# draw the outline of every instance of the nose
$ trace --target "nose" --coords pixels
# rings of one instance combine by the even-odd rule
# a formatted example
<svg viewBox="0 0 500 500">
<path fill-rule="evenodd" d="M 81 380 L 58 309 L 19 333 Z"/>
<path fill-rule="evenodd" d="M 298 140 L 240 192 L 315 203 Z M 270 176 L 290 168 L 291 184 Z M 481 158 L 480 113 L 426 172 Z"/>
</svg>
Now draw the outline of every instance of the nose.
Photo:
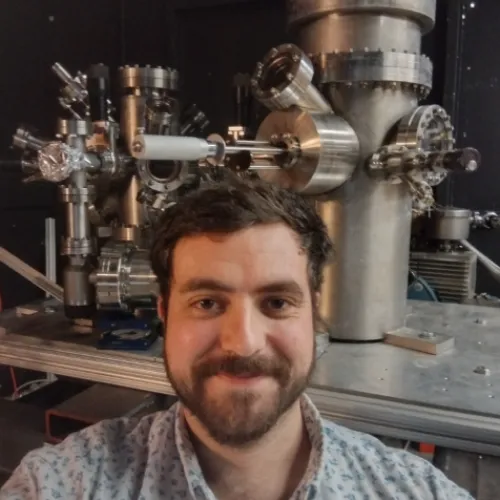
<svg viewBox="0 0 500 500">
<path fill-rule="evenodd" d="M 251 300 L 245 300 L 238 303 L 234 303 L 226 311 L 222 319 L 220 333 L 220 346 L 225 351 L 232 352 L 241 356 L 249 356 L 263 349 L 266 344 L 266 324 L 265 320 L 260 312 Z"/>
</svg>

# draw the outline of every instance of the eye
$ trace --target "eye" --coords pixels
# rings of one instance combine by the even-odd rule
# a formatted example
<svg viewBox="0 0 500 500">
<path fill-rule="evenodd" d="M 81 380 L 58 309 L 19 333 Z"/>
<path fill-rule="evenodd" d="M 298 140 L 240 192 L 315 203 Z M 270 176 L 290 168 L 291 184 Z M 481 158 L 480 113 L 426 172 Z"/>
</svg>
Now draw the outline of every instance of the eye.
<svg viewBox="0 0 500 500">
<path fill-rule="evenodd" d="M 268 314 L 275 315 L 283 314 L 288 311 L 291 305 L 289 301 L 283 298 L 279 297 L 271 297 L 265 299 L 262 303 L 262 307 L 264 311 Z"/>
<path fill-rule="evenodd" d="M 196 316 L 205 317 L 209 317 L 217 315 L 224 311 L 224 304 L 222 301 L 211 298 L 202 298 L 192 302 L 190 305 Z"/>
<path fill-rule="evenodd" d="M 215 300 L 211 299 L 203 299 L 198 301 L 198 302 L 194 305 L 200 309 L 209 311 L 213 309 L 217 306 L 217 302 Z"/>
<path fill-rule="evenodd" d="M 280 310 L 284 308 L 288 303 L 285 299 L 279 298 L 270 298 L 272 299 L 267 299 L 268 306 L 273 309 Z"/>
</svg>

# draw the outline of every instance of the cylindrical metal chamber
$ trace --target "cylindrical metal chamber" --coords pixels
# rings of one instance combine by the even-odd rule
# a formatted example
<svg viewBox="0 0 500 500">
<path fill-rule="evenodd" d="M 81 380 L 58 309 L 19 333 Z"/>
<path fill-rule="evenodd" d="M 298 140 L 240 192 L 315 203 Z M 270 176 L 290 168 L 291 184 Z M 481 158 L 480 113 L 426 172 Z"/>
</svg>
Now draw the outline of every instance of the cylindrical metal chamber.
<svg viewBox="0 0 500 500">
<path fill-rule="evenodd" d="M 471 210 L 449 207 L 433 210 L 430 228 L 430 232 L 429 236 L 434 239 L 456 241 L 465 240 L 469 239 L 472 213 Z"/>
<path fill-rule="evenodd" d="M 73 318 L 90 317 L 94 310 L 95 299 L 93 289 L 89 282 L 89 276 L 91 268 L 89 264 L 89 258 L 94 251 L 94 247 L 90 227 L 89 206 L 94 200 L 94 189 L 88 185 L 86 172 L 82 169 L 77 169 L 70 175 L 67 185 L 60 186 L 60 197 L 66 208 L 66 233 L 63 242 L 62 253 L 69 258 L 63 272 L 64 290 L 64 303 L 66 316 Z M 82 126 L 82 122 L 73 120 L 66 123 L 66 142 L 72 147 L 81 152 L 85 151 L 86 128 Z"/>
<path fill-rule="evenodd" d="M 331 107 L 322 95 L 312 84 L 314 69 L 312 62 L 299 48 L 291 44 L 285 44 L 271 50 L 258 65 L 251 81 L 254 94 L 261 103 L 271 110 L 287 109 L 293 106 L 297 106 L 304 110 L 312 112 L 331 113 Z"/>
<path fill-rule="evenodd" d="M 112 243 L 103 247 L 99 260 L 99 267 L 93 277 L 94 284 L 96 288 L 97 302 L 99 309 L 108 310 L 118 310 L 132 312 L 138 308 L 154 308 L 156 304 L 156 298 L 158 294 L 158 286 L 156 277 L 151 268 L 148 251 L 139 249 L 133 245 L 125 243 Z"/>
<path fill-rule="evenodd" d="M 300 156 L 294 159 L 291 165 L 280 165 L 283 168 L 257 171 L 259 176 L 265 180 L 307 195 L 316 195 L 331 191 L 345 183 L 351 176 L 359 157 L 359 144 L 357 136 L 349 124 L 342 118 L 332 113 L 318 113 L 310 114 L 294 107 L 285 111 L 275 111 L 268 115 L 259 128 L 257 135 L 257 141 L 271 141 L 274 136 L 284 137 L 288 136 L 300 144 Z M 279 165 L 281 160 L 277 157 L 272 161 Z"/>
<path fill-rule="evenodd" d="M 125 139 L 129 154 L 132 154 L 132 146 L 135 136 L 139 133 L 147 133 L 163 135 L 178 133 L 180 116 L 179 103 L 172 93 L 178 90 L 178 72 L 172 68 L 128 66 L 119 69 L 119 77 L 122 90 L 121 113 L 121 129 Z M 137 199 L 140 188 L 140 179 L 136 174 L 130 178 L 121 198 L 121 206 L 122 224 L 126 227 L 139 227 L 143 225 L 145 209 Z"/>
<path fill-rule="evenodd" d="M 335 261 L 326 269 L 321 297 L 320 312 L 330 327 L 330 338 L 353 341 L 381 340 L 386 332 L 404 325 L 411 223 L 411 195 L 405 183 L 393 184 L 376 180 L 368 175 L 365 166 L 367 158 L 388 141 L 390 133 L 397 122 L 417 106 L 418 100 L 430 86 L 431 67 L 428 60 L 419 55 L 421 34 L 433 28 L 436 0 L 289 0 L 289 22 L 297 32 L 299 45 L 317 63 L 317 76 L 334 111 L 347 121 L 357 134 L 361 152 L 361 159 L 351 179 L 329 195 L 318 198 L 317 206 L 336 247 Z"/>
</svg>

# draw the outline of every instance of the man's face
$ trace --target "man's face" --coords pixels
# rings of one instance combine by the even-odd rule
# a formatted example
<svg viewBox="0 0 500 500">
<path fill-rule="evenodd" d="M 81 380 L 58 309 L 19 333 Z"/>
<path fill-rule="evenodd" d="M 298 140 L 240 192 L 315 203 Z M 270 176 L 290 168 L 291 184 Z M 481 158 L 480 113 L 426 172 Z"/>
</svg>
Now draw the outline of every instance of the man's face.
<svg viewBox="0 0 500 500">
<path fill-rule="evenodd" d="M 314 331 L 313 310 L 307 270 L 307 258 L 292 230 L 282 224 L 257 226 L 228 235 L 201 235 L 181 239 L 174 249 L 172 265 L 172 279 L 166 317 L 165 357 L 168 376 L 182 403 L 205 427 L 212 437 L 222 444 L 243 445 L 263 436 L 298 398 L 306 387 L 314 359 Z M 165 314 L 164 304 L 159 300 L 159 313 Z"/>
</svg>

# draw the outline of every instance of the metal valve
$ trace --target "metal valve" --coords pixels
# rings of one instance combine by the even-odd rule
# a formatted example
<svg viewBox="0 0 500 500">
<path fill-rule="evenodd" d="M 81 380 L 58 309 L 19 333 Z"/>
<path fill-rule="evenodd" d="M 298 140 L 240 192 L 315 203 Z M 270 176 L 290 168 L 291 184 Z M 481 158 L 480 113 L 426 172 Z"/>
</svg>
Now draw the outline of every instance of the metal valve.
<svg viewBox="0 0 500 500">
<path fill-rule="evenodd" d="M 478 211 L 473 212 L 470 218 L 471 226 L 472 229 L 500 229 L 500 215 L 493 211 L 490 211 L 482 213 Z"/>
</svg>

